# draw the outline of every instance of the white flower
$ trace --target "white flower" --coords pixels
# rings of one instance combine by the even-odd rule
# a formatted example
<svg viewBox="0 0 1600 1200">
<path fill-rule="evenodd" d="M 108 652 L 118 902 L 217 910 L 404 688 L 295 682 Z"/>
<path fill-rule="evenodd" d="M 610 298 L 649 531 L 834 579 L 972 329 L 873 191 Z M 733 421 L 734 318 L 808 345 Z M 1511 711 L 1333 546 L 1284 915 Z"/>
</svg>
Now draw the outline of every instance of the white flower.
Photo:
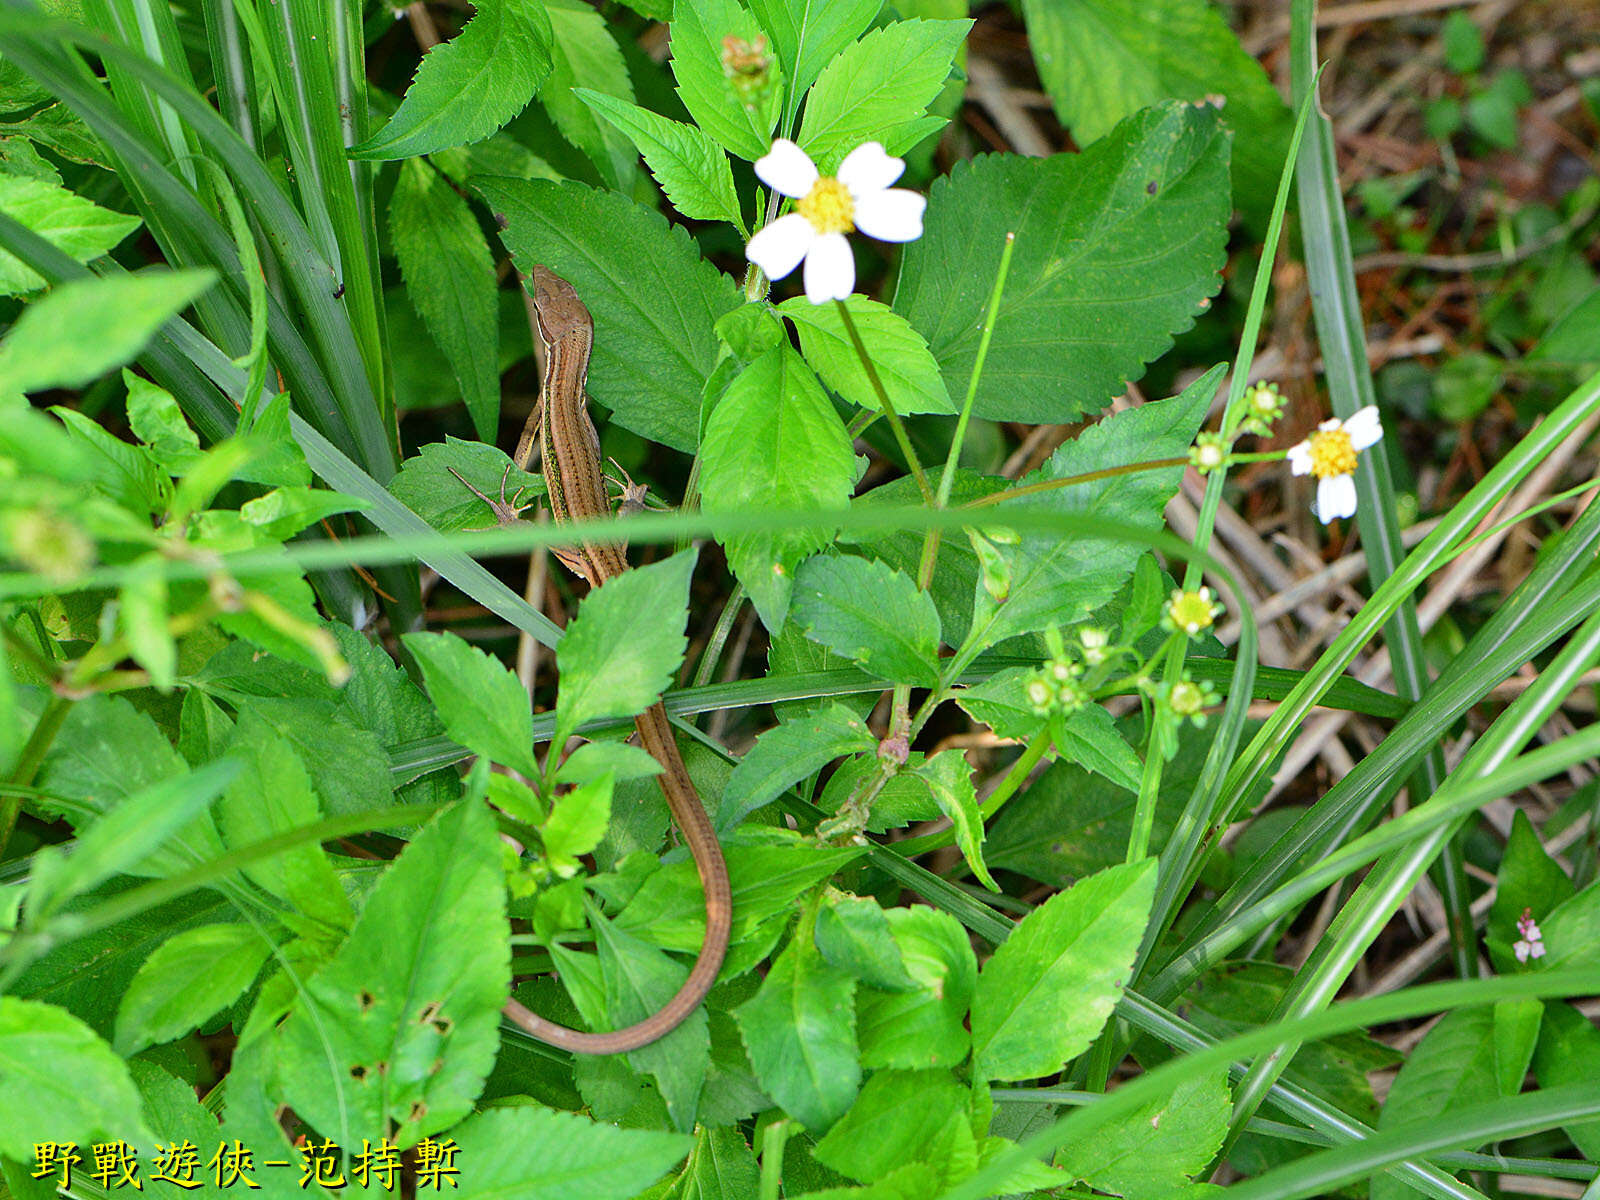
<svg viewBox="0 0 1600 1200">
<path fill-rule="evenodd" d="M 1542 938 L 1542 934 L 1531 914 L 1531 909 L 1525 908 L 1522 916 L 1517 923 L 1517 928 L 1521 938 L 1513 945 L 1513 952 L 1518 962 L 1524 963 L 1531 959 L 1538 959 L 1545 956 L 1546 948 Z"/>
<path fill-rule="evenodd" d="M 855 287 L 855 263 L 846 235 L 856 229 L 885 242 L 908 242 L 921 236 L 925 197 L 912 191 L 890 187 L 904 171 L 904 161 L 887 155 L 879 142 L 863 143 L 842 160 L 836 176 L 822 176 L 809 156 L 792 141 L 777 138 L 768 154 L 755 163 L 756 176 L 776 191 L 797 201 L 794 211 L 760 230 L 748 243 L 746 257 L 774 281 L 788 275 L 804 260 L 803 281 L 807 297 L 814 305 L 847 298 Z"/>
<path fill-rule="evenodd" d="M 1294 475 L 1314 474 L 1318 480 L 1318 489 L 1313 511 L 1325 525 L 1337 517 L 1351 517 L 1356 510 L 1356 492 L 1353 479 L 1358 453 L 1374 444 L 1381 438 L 1382 428 L 1377 407 L 1368 405 L 1357 412 L 1347 421 L 1331 419 L 1320 424 L 1317 431 L 1286 453 Z"/>
</svg>

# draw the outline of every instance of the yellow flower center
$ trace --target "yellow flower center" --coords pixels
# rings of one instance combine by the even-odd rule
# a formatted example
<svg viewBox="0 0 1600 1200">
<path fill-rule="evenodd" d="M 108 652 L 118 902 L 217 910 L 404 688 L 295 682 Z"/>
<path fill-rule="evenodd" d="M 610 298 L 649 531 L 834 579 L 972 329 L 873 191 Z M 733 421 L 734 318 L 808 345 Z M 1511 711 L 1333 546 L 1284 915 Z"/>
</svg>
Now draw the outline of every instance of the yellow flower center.
<svg viewBox="0 0 1600 1200">
<path fill-rule="evenodd" d="M 818 179 L 806 196 L 798 201 L 797 209 L 819 234 L 848 233 L 853 231 L 854 203 L 848 189 L 834 177 L 824 176 Z"/>
<path fill-rule="evenodd" d="M 1311 471 L 1319 480 L 1353 473 L 1357 465 L 1357 455 L 1348 432 L 1341 429 L 1314 432 L 1309 439 Z"/>
<path fill-rule="evenodd" d="M 1195 633 L 1212 626 L 1214 617 L 1213 606 L 1208 596 L 1197 591 L 1180 592 L 1172 598 L 1169 611 L 1172 622 L 1186 632 Z"/>
</svg>

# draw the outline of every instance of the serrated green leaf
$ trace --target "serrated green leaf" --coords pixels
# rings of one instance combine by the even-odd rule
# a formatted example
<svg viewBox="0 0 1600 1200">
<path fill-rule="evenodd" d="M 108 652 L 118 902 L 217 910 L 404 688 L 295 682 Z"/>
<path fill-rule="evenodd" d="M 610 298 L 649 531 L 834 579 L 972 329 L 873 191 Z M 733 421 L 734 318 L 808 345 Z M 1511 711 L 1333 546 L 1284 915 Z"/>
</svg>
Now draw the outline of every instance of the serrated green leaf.
<svg viewBox="0 0 1600 1200">
<path fill-rule="evenodd" d="M 1219 1072 L 1181 1081 L 1168 1096 L 1145 1105 L 1101 1128 L 1085 1140 L 1067 1143 L 1056 1155 L 1056 1164 L 1097 1190 L 1124 1196 L 1175 1195 L 1210 1164 L 1226 1136 L 1231 1108 L 1226 1076 Z"/>
<path fill-rule="evenodd" d="M 481 181 L 477 188 L 506 225 L 501 238 L 525 275 L 536 263 L 545 265 L 572 284 L 594 318 L 595 338 L 587 380 L 588 395 L 612 410 L 616 422 L 642 436 L 688 452 L 696 448 L 702 388 L 719 358 L 715 321 L 743 301 L 734 283 L 704 260 L 685 231 L 669 226 L 660 214 L 621 195 L 576 184 L 535 181 Z"/>
<path fill-rule="evenodd" d="M 80 1020 L 60 1008 L 35 1001 L 4 996 L 0 998 L 0 1153 L 11 1159 L 32 1163 L 37 1142 L 76 1143 L 85 1147 L 96 1141 L 122 1139 L 137 1144 L 151 1144 L 140 1113 L 140 1102 L 124 1062 Z"/>
<path fill-rule="evenodd" d="M 405 461 L 388 486 L 392 494 L 435 528 L 447 532 L 472 528 L 494 528 L 498 519 L 490 504 L 505 504 L 518 511 L 546 494 L 544 478 L 516 468 L 510 458 L 491 444 L 447 437 L 444 442 L 425 445 Z"/>
<path fill-rule="evenodd" d="M 1064 758 L 1132 792 L 1139 790 L 1143 764 L 1134 750 L 1122 736 L 1109 712 L 1098 705 L 1088 705 L 1073 712 L 1062 725 L 1062 737 L 1057 739 L 1057 747 Z"/>
<path fill-rule="evenodd" d="M 1169 99 L 1199 103 L 1217 95 L 1226 99 L 1222 117 L 1235 132 L 1234 195 L 1239 205 L 1266 222 L 1292 128 L 1290 113 L 1264 69 L 1239 43 L 1220 8 L 1204 0 L 1024 0 L 1029 40 L 1040 75 L 1060 120 L 1084 147 L 1105 135 L 1120 121 L 1149 106 Z"/>
<path fill-rule="evenodd" d="M 383 744 L 372 731 L 357 724 L 348 713 L 333 702 L 299 697 L 280 699 L 269 697 L 242 696 L 229 698 L 242 713 L 245 709 L 290 743 L 309 776 L 326 815 L 378 810 L 392 804 L 395 782 Z"/>
<path fill-rule="evenodd" d="M 461 195 L 421 159 L 412 159 L 402 164 L 389 207 L 390 232 L 409 298 L 436 343 L 450 361 L 479 439 L 492 444 L 496 437 L 499 411 L 497 286 L 492 256 L 477 219 Z"/>
<path fill-rule="evenodd" d="M 371 506 L 365 500 L 325 489 L 291 485 L 276 488 L 241 505 L 238 512 L 245 523 L 257 528 L 268 538 L 283 541 L 335 514 L 363 510 Z"/>
<path fill-rule="evenodd" d="M 351 933 L 328 966 L 306 981 L 291 1017 L 272 1036 L 286 1101 L 310 1124 L 346 1146 L 357 1131 L 397 1127 L 390 1138 L 403 1149 L 430 1132 L 451 1127 L 470 1111 L 497 1054 L 500 1009 L 509 992 L 510 974 L 503 879 L 495 824 L 484 805 L 465 800 L 431 820 L 380 877 Z"/>
<path fill-rule="evenodd" d="M 636 158 L 626 138 L 599 120 L 576 93 L 588 89 L 629 104 L 635 96 L 622 53 L 603 16 L 581 0 L 548 0 L 555 44 L 553 71 L 541 92 L 541 102 L 564 137 L 587 156 L 609 188 L 627 194 L 633 193 L 637 175 Z"/>
<path fill-rule="evenodd" d="M 130 427 L 136 438 L 147 446 L 157 462 L 172 475 L 185 474 L 201 456 L 198 436 L 189 424 L 175 398 L 163 388 L 125 368 L 121 376 L 128 391 L 127 406 Z"/>
<path fill-rule="evenodd" d="M 192 270 L 152 270 L 134 274 L 77 280 L 55 286 L 48 295 L 26 307 L 0 346 L 0 392 L 24 392 L 81 387 L 136 358 L 164 322 L 184 309 L 216 281 L 216 273 L 208 269 Z"/>
<path fill-rule="evenodd" d="M 730 829 L 748 814 L 777 798 L 786 788 L 822 769 L 836 758 L 872 751 L 877 742 L 860 717 L 836 702 L 811 713 L 781 723 L 758 736 L 755 744 L 736 765 L 716 814 L 716 824 L 720 830 Z"/>
<path fill-rule="evenodd" d="M 255 977 L 273 947 L 262 931 L 245 924 L 213 924 L 173 935 L 147 959 L 123 996 L 117 1019 L 115 1047 L 124 1057 L 190 1032 L 241 995 Z"/>
<path fill-rule="evenodd" d="M 123 508 L 139 513 L 157 514 L 165 508 L 171 490 L 156 464 L 153 454 L 146 447 L 123 442 L 94 420 L 72 409 L 58 406 L 51 411 L 59 419 L 84 460 L 93 463 L 93 487 Z"/>
<path fill-rule="evenodd" d="M 790 619 L 809 637 L 859 664 L 865 670 L 889 682 L 931 687 L 938 683 L 939 618 L 930 597 L 908 576 L 879 561 L 850 556 L 815 556 L 802 563 L 796 574 Z"/>
<path fill-rule="evenodd" d="M 878 302 L 854 294 L 846 302 L 868 355 L 897 413 L 952 413 L 956 410 L 925 339 L 900 315 Z M 816 305 L 799 295 L 781 303 L 777 308 L 797 326 L 805 358 L 829 387 L 849 402 L 877 412 L 880 403 L 835 305 Z"/>
<path fill-rule="evenodd" d="M 140 218 L 109 211 L 55 183 L 18 174 L 0 174 L 0 211 L 78 262 L 86 263 L 107 253 L 141 225 Z M 32 292 L 46 285 L 43 277 L 9 252 L 0 249 L 0 296 L 14 296 Z"/>
<path fill-rule="evenodd" d="M 1016 232 L 1016 246 L 975 405 L 975 414 L 997 420 L 1059 423 L 1099 410 L 1191 324 L 1220 284 L 1231 204 L 1228 199 L 1228 139 L 1214 108 L 1166 103 L 1131 117 L 1084 152 L 1039 159 L 995 155 L 964 162 L 930 188 L 924 236 L 907 246 L 893 306 L 926 338 L 952 395 L 964 395 L 982 331 L 981 320 L 1008 232 Z"/>
<path fill-rule="evenodd" d="M 823 1133 L 848 1110 L 855 1099 L 861 1078 L 852 997 L 857 983 L 853 977 L 825 963 L 809 940 L 796 938 L 770 967 L 756 995 L 734 1011 L 760 1085 L 781 1107 L 815 1133 Z"/>
<path fill-rule="evenodd" d="M 757 927 L 770 918 L 791 911 L 799 894 L 857 859 L 863 851 L 858 847 L 831 848 L 797 841 L 791 844 L 759 845 L 731 844 L 724 846 L 733 900 L 733 944 L 752 937 Z M 698 951 L 705 934 L 705 902 L 694 863 L 682 860 L 661 866 L 649 875 L 615 921 L 615 926 L 669 950 Z"/>
<path fill-rule="evenodd" d="M 39 925 L 71 899 L 119 873 L 158 873 L 184 859 L 157 855 L 167 841 L 212 805 L 238 772 L 239 764 L 221 759 L 191 772 L 157 782 L 121 800 L 77 836 L 66 854 L 52 847 L 35 855 L 27 902 L 30 924 Z"/>
<path fill-rule="evenodd" d="M 744 1133 L 736 1126 L 707 1123 L 697 1128 L 695 1145 L 681 1176 L 681 1200 L 733 1200 L 759 1195 L 759 1170 L 753 1153 Z"/>
<path fill-rule="evenodd" d="M 924 1162 L 948 1173 L 953 1143 L 963 1138 L 970 1150 L 973 1137 L 967 1120 L 968 1091 L 946 1070 L 888 1071 L 874 1073 L 847 1114 L 814 1146 L 815 1159 L 848 1177 L 869 1183 L 910 1162 Z"/>
<path fill-rule="evenodd" d="M 974 875 L 992 892 L 1000 891 L 984 863 L 982 851 L 984 829 L 970 768 L 961 749 L 953 748 L 942 752 L 927 760 L 915 773 L 927 784 L 940 809 L 952 823 L 957 844 Z"/>
<path fill-rule="evenodd" d="M 1012 586 L 1005 603 L 994 602 L 985 591 L 978 590 L 972 639 L 985 648 L 1016 635 L 1088 617 L 1115 594 L 1133 572 L 1145 548 L 1126 540 L 1023 534 L 1016 544 L 998 548 L 1011 570 Z M 1021 481 L 1025 484 L 1089 473 L 1108 463 L 1182 457 L 1199 427 L 1220 374 L 1218 367 L 1173 399 L 1146 404 L 1109 417 L 1060 447 L 1044 466 Z M 998 504 L 992 510 L 1000 521 L 1012 506 L 1078 514 L 1154 530 L 1161 528 L 1163 508 L 1180 483 L 1182 466 L 1150 470 L 1054 489 Z"/>
<path fill-rule="evenodd" d="M 398 109 L 381 130 L 349 152 L 353 158 L 400 159 L 485 139 L 516 116 L 536 93 L 551 70 L 553 34 L 543 0 L 484 0 L 460 34 L 426 53 Z"/>
<path fill-rule="evenodd" d="M 846 47 L 823 68 L 808 98 L 797 142 L 814 159 L 822 172 L 831 173 L 848 153 L 866 141 L 878 141 L 891 156 L 904 153 L 944 121 L 940 118 L 932 125 L 925 119 L 927 105 L 940 93 L 972 22 L 964 19 L 951 21 L 899 20 L 875 30 Z"/>
<path fill-rule="evenodd" d="M 450 633 L 412 633 L 403 635 L 402 641 L 422 668 L 424 682 L 449 735 L 477 753 L 530 777 L 539 775 L 539 767 L 532 751 L 532 726 L 530 700 L 519 680 L 495 659 Z"/>
<path fill-rule="evenodd" d="M 580 867 L 579 857 L 592 851 L 605 834 L 610 819 L 613 778 L 608 772 L 574 788 L 556 799 L 547 818 L 540 827 L 542 842 L 550 867 L 559 877 L 571 877 Z"/>
<path fill-rule="evenodd" d="M 697 125 L 733 154 L 752 162 L 769 152 L 772 132 L 777 123 L 784 93 L 781 67 L 773 60 L 764 86 L 757 87 L 748 97 L 735 87 L 732 76 L 723 64 L 724 39 L 733 38 L 754 46 L 764 36 L 755 19 L 734 0 L 699 0 L 675 3 L 671 28 L 672 71 L 677 83 L 677 93 Z"/>
<path fill-rule="evenodd" d="M 901 950 L 894 940 L 887 914 L 875 899 L 834 893 L 830 890 L 818 912 L 814 936 L 819 953 L 832 965 L 846 971 L 871 987 L 893 992 L 914 990 L 917 984 L 906 971 Z"/>
<path fill-rule="evenodd" d="M 1052 1074 L 1092 1044 L 1122 992 L 1153 900 L 1155 880 L 1154 859 L 1105 869 L 1053 897 L 1023 919 L 982 970 L 971 1010 L 975 1077 L 990 1080 L 1020 1080 Z"/>
<path fill-rule="evenodd" d="M 630 1200 L 665 1174 L 690 1149 L 690 1139 L 681 1135 L 652 1130 L 618 1128 L 571 1113 L 535 1106 L 496 1107 L 472 1117 L 450 1131 L 462 1162 L 476 1164 L 474 1170 L 461 1172 L 458 1200 L 569 1200 L 580 1193 L 587 1200 Z"/>
<path fill-rule="evenodd" d="M 154 552 L 130 567 L 119 594 L 118 623 L 127 641 L 130 656 L 149 673 L 152 685 L 164 692 L 173 687 L 177 661 L 176 644 L 168 625 L 168 586 L 161 556 Z"/>
<path fill-rule="evenodd" d="M 576 95 L 633 143 L 672 204 L 685 218 L 728 221 L 744 235 L 745 225 L 725 152 L 701 129 L 665 118 L 649 110 L 608 95 L 578 87 Z"/>
<path fill-rule="evenodd" d="M 557 703 L 557 745 L 585 722 L 637 715 L 658 701 L 681 663 L 688 642 L 684 634 L 689 586 L 697 552 L 689 550 L 606 581 L 585 598 L 556 650 L 560 681 Z"/>
<path fill-rule="evenodd" d="M 773 40 L 774 47 L 789 79 L 789 85 L 795 100 L 810 87 L 824 67 L 867 30 L 883 5 L 882 0 L 753 0 L 751 8 Z"/>
<path fill-rule="evenodd" d="M 709 419 L 701 452 L 703 503 L 706 513 L 778 511 L 802 518 L 844 507 L 854 483 L 853 457 L 844 425 L 809 369 L 790 347 L 780 346 L 756 359 L 733 380 Z M 830 540 L 826 529 L 798 528 L 770 533 L 735 535 L 724 542 L 732 569 L 748 590 L 764 623 L 770 631 L 781 628 L 788 610 L 795 566 Z"/>
<path fill-rule="evenodd" d="M 889 909 L 885 912 L 907 972 L 917 985 L 914 990 L 895 994 L 865 987 L 859 995 L 859 1034 L 862 1064 L 868 1068 L 906 1068 L 955 1067 L 966 1058 L 971 1041 L 964 1023 L 975 991 L 979 971 L 968 934 L 950 914 L 925 906 Z"/>
</svg>

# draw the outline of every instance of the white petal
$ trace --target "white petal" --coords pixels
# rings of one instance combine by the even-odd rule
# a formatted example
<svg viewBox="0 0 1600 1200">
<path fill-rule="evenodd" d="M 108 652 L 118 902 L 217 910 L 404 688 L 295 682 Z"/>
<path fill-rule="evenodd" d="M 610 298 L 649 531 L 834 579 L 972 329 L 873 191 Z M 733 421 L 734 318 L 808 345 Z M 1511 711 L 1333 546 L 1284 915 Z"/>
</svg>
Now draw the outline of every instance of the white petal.
<svg viewBox="0 0 1600 1200">
<path fill-rule="evenodd" d="M 1287 453 L 1287 458 L 1291 465 L 1292 475 L 1303 475 L 1309 473 L 1311 466 L 1311 453 L 1309 440 L 1300 443 L 1290 448 Z"/>
<path fill-rule="evenodd" d="M 1546 952 L 1546 946 L 1541 942 L 1531 942 L 1530 947 L 1531 957 L 1535 959 L 1544 957 Z"/>
<path fill-rule="evenodd" d="M 819 177 L 819 172 L 809 156 L 792 141 L 780 138 L 774 141 L 768 154 L 759 159 L 754 165 L 755 173 L 761 181 L 784 195 L 797 198 L 806 196 Z"/>
<path fill-rule="evenodd" d="M 1368 405 L 1358 411 L 1344 423 L 1344 429 L 1351 439 L 1352 447 L 1359 451 L 1369 447 L 1379 441 L 1382 435 L 1382 427 L 1378 409 L 1374 406 Z"/>
<path fill-rule="evenodd" d="M 1319 480 L 1315 507 L 1318 518 L 1325 524 L 1336 518 L 1347 518 L 1355 514 L 1357 498 L 1353 477 L 1349 475 L 1337 475 Z"/>
<path fill-rule="evenodd" d="M 1319 431 L 1330 431 L 1339 430 L 1342 426 L 1342 422 L 1337 418 L 1331 418 L 1320 423 L 1318 427 Z"/>
<path fill-rule="evenodd" d="M 904 173 L 904 160 L 887 155 L 879 142 L 868 142 L 856 147 L 840 164 L 836 176 L 856 199 L 874 192 L 879 192 L 889 187 Z"/>
<path fill-rule="evenodd" d="M 855 279 L 855 264 L 848 241 L 842 233 L 818 235 L 807 254 L 804 269 L 804 282 L 806 297 L 814 304 L 822 304 L 830 300 L 847 298 L 853 290 Z"/>
<path fill-rule="evenodd" d="M 792 213 L 757 232 L 747 245 L 746 258 L 756 265 L 772 280 L 780 279 L 792 272 L 811 248 L 816 238 L 815 230 L 806 218 L 797 213 Z"/>
<path fill-rule="evenodd" d="M 879 240 L 890 242 L 908 242 L 921 236 L 926 199 L 918 193 L 903 189 L 888 189 L 858 197 L 855 202 L 854 223 L 863 232 Z"/>
<path fill-rule="evenodd" d="M 1527 962 L 1531 948 L 1528 942 L 1520 940 L 1513 945 L 1514 954 L 1518 962 Z"/>
</svg>

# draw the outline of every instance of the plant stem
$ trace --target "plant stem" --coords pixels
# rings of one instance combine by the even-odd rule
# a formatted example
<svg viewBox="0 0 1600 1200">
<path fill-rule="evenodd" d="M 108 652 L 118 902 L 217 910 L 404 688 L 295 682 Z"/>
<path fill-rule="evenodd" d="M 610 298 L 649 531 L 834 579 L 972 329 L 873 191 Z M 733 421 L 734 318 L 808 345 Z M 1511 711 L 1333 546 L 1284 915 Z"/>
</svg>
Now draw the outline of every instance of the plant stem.
<svg viewBox="0 0 1600 1200">
<path fill-rule="evenodd" d="M 865 347 L 846 303 L 837 299 L 835 303 L 843 324 L 879 401 L 883 415 L 889 420 L 892 430 L 925 502 L 931 506 L 935 505 L 935 497 L 919 459 L 910 441 L 909 436 L 886 391 Z"/>
</svg>

